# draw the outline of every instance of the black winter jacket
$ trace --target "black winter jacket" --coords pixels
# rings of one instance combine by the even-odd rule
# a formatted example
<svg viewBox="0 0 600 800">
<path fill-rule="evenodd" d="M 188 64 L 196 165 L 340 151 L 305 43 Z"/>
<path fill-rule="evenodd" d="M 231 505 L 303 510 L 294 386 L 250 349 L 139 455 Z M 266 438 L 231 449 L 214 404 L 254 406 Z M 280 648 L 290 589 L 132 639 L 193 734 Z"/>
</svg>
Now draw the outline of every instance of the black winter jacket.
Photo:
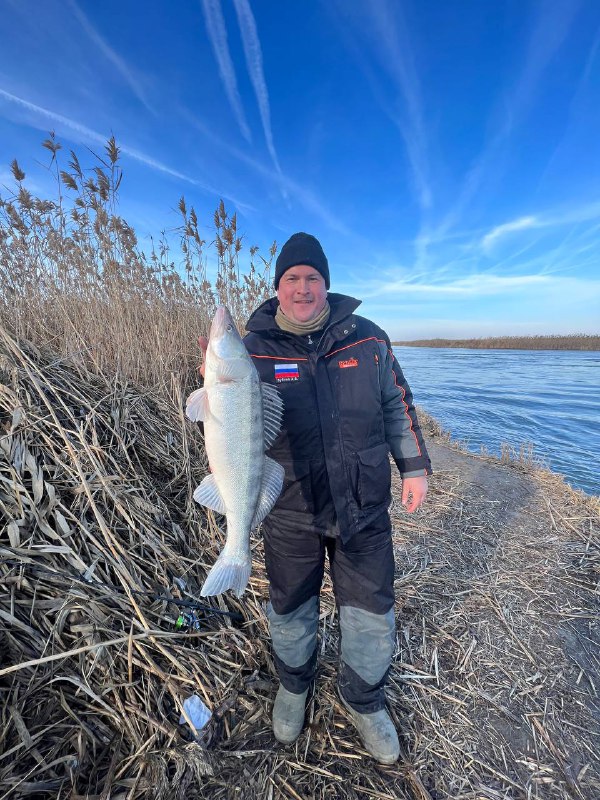
<svg viewBox="0 0 600 800">
<path fill-rule="evenodd" d="M 361 302 L 345 295 L 329 293 L 330 317 L 324 333 L 313 334 L 318 347 L 310 347 L 306 338 L 283 331 L 276 324 L 274 318 L 278 305 L 276 298 L 266 301 L 254 312 L 247 325 L 248 333 L 244 341 L 262 380 L 278 387 L 283 398 L 284 412 L 282 431 L 270 449 L 269 455 L 285 467 L 285 483 L 279 499 L 264 524 L 287 528 L 300 532 L 304 529 L 321 533 L 332 532 L 332 522 L 344 542 L 370 524 L 388 508 L 391 499 L 390 490 L 391 475 L 389 457 L 391 453 L 403 477 L 431 474 L 431 466 L 413 405 L 410 389 L 394 356 L 387 335 L 374 323 L 353 313 Z"/>
</svg>

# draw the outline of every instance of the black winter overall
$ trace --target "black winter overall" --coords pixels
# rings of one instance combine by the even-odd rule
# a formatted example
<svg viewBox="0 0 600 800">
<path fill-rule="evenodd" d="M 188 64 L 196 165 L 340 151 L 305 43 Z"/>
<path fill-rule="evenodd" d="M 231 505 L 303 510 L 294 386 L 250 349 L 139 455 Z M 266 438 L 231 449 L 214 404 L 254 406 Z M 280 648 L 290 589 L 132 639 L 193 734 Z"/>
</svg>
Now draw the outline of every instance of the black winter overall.
<svg viewBox="0 0 600 800">
<path fill-rule="evenodd" d="M 316 664 L 319 596 L 327 550 L 340 622 L 341 641 L 339 686 L 344 699 L 361 714 L 380 710 L 385 702 L 383 688 L 394 649 L 394 563 L 389 514 L 391 473 L 390 451 L 403 477 L 430 474 L 431 468 L 407 384 L 391 350 L 388 336 L 373 323 L 353 313 L 360 301 L 329 292 L 330 317 L 325 330 L 303 337 L 281 330 L 273 320 L 279 302 L 273 298 L 262 305 L 250 318 L 245 344 L 263 381 L 277 386 L 284 400 L 283 430 L 267 454 L 285 467 L 285 480 L 281 496 L 263 524 L 266 567 L 270 585 L 269 619 L 276 666 L 281 682 L 289 692 L 302 693 L 312 681 Z"/>
</svg>

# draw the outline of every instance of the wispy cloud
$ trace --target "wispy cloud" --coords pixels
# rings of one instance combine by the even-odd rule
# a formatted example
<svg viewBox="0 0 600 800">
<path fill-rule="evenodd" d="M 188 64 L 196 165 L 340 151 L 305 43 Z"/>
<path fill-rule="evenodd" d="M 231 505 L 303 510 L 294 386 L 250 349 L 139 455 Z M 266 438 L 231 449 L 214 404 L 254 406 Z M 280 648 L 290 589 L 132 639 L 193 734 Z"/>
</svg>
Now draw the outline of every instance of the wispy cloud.
<svg viewBox="0 0 600 800">
<path fill-rule="evenodd" d="M 536 274 L 524 275 L 500 275 L 488 273 L 483 273 L 454 278 L 446 282 L 417 282 L 403 278 L 393 281 L 383 282 L 376 286 L 370 291 L 363 291 L 363 297 L 370 298 L 388 295 L 422 295 L 433 301 L 442 297 L 448 299 L 452 297 L 473 299 L 478 297 L 495 296 L 522 289 L 526 287 L 538 287 L 549 284 L 553 279 L 549 276 Z"/>
<path fill-rule="evenodd" d="M 27 101 L 0 88 L 0 98 L 18 106 L 34 115 L 34 127 L 44 130 L 49 129 L 39 118 L 44 121 L 48 121 L 53 125 L 59 124 L 62 128 L 77 134 L 77 140 L 91 141 L 105 145 L 109 137 L 109 134 L 103 134 L 65 116 Z M 253 207 L 241 201 L 223 189 L 217 189 L 204 182 L 176 170 L 143 152 L 119 142 L 118 145 L 121 152 L 132 159 L 137 161 L 154 170 L 195 186 L 218 197 L 222 197 L 235 203 L 240 209 L 251 210 Z"/>
<path fill-rule="evenodd" d="M 528 229 L 535 230 L 572 226 L 587 222 L 600 221 L 600 202 L 595 202 L 576 207 L 571 207 L 523 217 L 495 226 L 481 238 L 480 243 L 482 250 L 489 254 L 497 242 L 510 234 Z"/>
<path fill-rule="evenodd" d="M 126 63 L 106 41 L 91 23 L 89 19 L 74 0 L 69 0 L 69 5 L 77 19 L 88 36 L 117 70 L 125 80 L 139 101 L 152 113 L 156 113 L 147 100 L 140 83 Z"/>
<path fill-rule="evenodd" d="M 537 226 L 535 216 L 529 216 L 496 226 L 483 237 L 481 241 L 482 249 L 486 252 L 490 252 L 494 244 L 500 239 L 508 234 Z"/>
<path fill-rule="evenodd" d="M 484 274 L 458 277 L 443 283 L 429 282 L 416 285 L 403 281 L 381 285 L 371 294 L 364 292 L 358 295 L 365 300 L 364 313 L 374 315 L 393 338 L 429 338 L 433 336 L 465 336 L 470 328 L 471 333 L 480 336 L 488 334 L 500 335 L 522 331 L 534 333 L 598 332 L 598 307 L 600 303 L 600 279 L 594 277 L 526 275 L 510 276 L 499 274 Z"/>
<path fill-rule="evenodd" d="M 522 72 L 513 90 L 510 106 L 518 117 L 528 110 L 531 100 L 537 91 L 542 76 L 570 34 L 571 27 L 581 5 L 580 0 L 557 0 L 549 5 L 537 6 L 537 17 L 534 24 Z M 508 119 L 505 126 L 510 127 L 510 120 Z"/>
<path fill-rule="evenodd" d="M 234 68 L 229 49 L 225 23 L 221 7 L 220 0 L 202 0 L 204 15 L 209 36 L 217 62 L 219 71 L 230 105 L 244 138 L 249 142 L 251 141 L 251 133 L 245 117 L 239 92 Z"/>
<path fill-rule="evenodd" d="M 411 42 L 404 17 L 401 4 L 386 1 L 366 4 L 373 19 L 376 36 L 375 51 L 382 64 L 392 75 L 404 99 L 405 112 L 400 114 L 392 109 L 388 109 L 391 117 L 403 136 L 413 177 L 417 190 L 420 206 L 424 209 L 430 208 L 433 200 L 429 176 L 429 169 L 427 153 L 427 134 L 422 105 L 420 84 Z"/>
<path fill-rule="evenodd" d="M 262 51 L 254 17 L 248 0 L 234 0 L 249 76 L 255 92 L 268 151 L 272 159 L 277 172 L 281 173 L 278 158 L 273 141 L 269 97 L 263 67 Z"/>
<path fill-rule="evenodd" d="M 503 94 L 498 105 L 494 111 L 490 126 L 495 132 L 487 142 L 483 150 L 468 170 L 456 203 L 448 212 L 439 228 L 440 233 L 448 230 L 458 222 L 466 209 L 487 182 L 497 180 L 503 167 L 505 152 L 511 136 L 528 112 L 544 74 L 569 35 L 573 21 L 577 14 L 580 4 L 579 0 L 559 0 L 539 7 L 525 55 L 522 70 L 510 89 Z"/>
<path fill-rule="evenodd" d="M 336 0 L 332 4 L 336 12 L 335 20 L 346 43 L 352 50 L 358 63 L 370 85 L 376 102 L 398 130 L 405 145 L 408 163 L 419 207 L 424 210 L 429 209 L 433 203 L 428 156 L 428 134 L 424 116 L 421 89 L 411 41 L 400 4 L 384 0 L 362 5 L 358 10 L 343 0 Z M 384 87 L 381 75 L 388 75 L 397 94 L 391 98 L 389 89 Z M 365 38 L 369 44 L 365 48 Z"/>
<path fill-rule="evenodd" d="M 427 271 L 423 271 L 415 256 L 399 262 L 396 252 L 390 252 L 387 257 L 373 263 L 375 279 L 350 271 L 350 293 L 357 293 L 369 303 L 417 306 L 454 306 L 461 309 L 460 314 L 484 305 L 500 309 L 509 304 L 527 318 L 529 308 L 539 314 L 546 314 L 546 324 L 558 322 L 565 310 L 557 310 L 559 297 L 571 314 L 580 313 L 587 319 L 597 318 L 600 299 L 600 276 L 598 272 L 598 237 L 600 233 L 600 201 L 580 205 L 548 209 L 506 221 L 487 230 L 469 231 L 429 241 L 430 255 Z M 502 258 L 496 259 L 497 245 L 505 241 L 510 247 L 501 247 Z M 410 253 L 410 241 L 402 245 Z"/>
<path fill-rule="evenodd" d="M 589 49 L 588 55 L 579 80 L 570 102 L 567 113 L 563 115 L 567 120 L 564 132 L 550 157 L 540 178 L 540 185 L 544 185 L 545 181 L 551 176 L 556 164 L 561 158 L 568 159 L 572 156 L 573 139 L 577 137 L 578 132 L 587 128 L 589 124 L 586 111 L 586 102 L 590 97 L 591 105 L 596 105 L 596 85 L 592 79 L 594 65 L 600 50 L 600 27 L 599 27 Z"/>
</svg>

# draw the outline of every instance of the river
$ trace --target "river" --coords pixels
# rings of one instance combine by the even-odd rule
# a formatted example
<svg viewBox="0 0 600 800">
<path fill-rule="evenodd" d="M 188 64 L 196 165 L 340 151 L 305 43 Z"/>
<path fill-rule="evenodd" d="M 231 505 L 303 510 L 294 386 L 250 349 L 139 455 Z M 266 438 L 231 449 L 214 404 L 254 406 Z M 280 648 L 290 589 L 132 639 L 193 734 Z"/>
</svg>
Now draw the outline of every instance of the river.
<svg viewBox="0 0 600 800">
<path fill-rule="evenodd" d="M 535 455 L 553 470 L 562 473 L 570 484 L 591 494 L 600 494 L 600 352 L 565 351 L 483 350 L 447 348 L 394 347 L 394 352 L 413 391 L 415 402 L 436 418 L 454 439 L 462 440 L 473 452 L 479 452 L 483 444 L 491 453 L 500 455 L 500 443 L 507 443 L 518 451 L 521 444 L 533 443 Z"/>
</svg>

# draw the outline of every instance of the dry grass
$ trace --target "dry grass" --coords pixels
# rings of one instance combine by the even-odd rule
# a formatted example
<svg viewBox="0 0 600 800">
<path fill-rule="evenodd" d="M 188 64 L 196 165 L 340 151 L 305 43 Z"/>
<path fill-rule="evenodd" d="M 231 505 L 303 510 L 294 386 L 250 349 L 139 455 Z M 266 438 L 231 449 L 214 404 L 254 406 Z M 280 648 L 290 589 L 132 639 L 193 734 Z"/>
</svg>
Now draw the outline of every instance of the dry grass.
<svg viewBox="0 0 600 800">
<path fill-rule="evenodd" d="M 522 473 L 488 459 L 464 455 L 432 440 L 436 470 L 427 511 L 411 518 L 400 511 L 397 484 L 393 509 L 397 563 L 398 644 L 388 690 L 390 707 L 402 735 L 403 753 L 399 766 L 381 768 L 366 755 L 335 694 L 338 631 L 332 588 L 326 581 L 321 608 L 321 657 L 316 689 L 308 707 L 308 726 L 294 747 L 281 747 L 273 739 L 268 718 L 276 685 L 264 612 L 267 592 L 259 540 L 250 588 L 240 601 L 228 597 L 214 602 L 214 609 L 241 614 L 241 620 L 197 609 L 199 629 L 177 630 L 176 621 L 186 599 L 192 603 L 223 538 L 218 526 L 190 505 L 191 489 L 205 473 L 203 449 L 195 427 L 182 420 L 182 397 L 174 384 L 172 401 L 88 374 L 2 335 L 0 502 L 8 520 L 0 539 L 0 684 L 2 716 L 0 739 L 0 796 L 115 798 L 404 798 L 413 800 L 529 798 L 596 798 L 600 789 L 597 584 L 600 571 L 598 502 L 572 490 L 549 472 Z M 208 727 L 195 741 L 189 725 L 178 725 L 183 697 L 196 691 L 214 712 Z"/>
</svg>

